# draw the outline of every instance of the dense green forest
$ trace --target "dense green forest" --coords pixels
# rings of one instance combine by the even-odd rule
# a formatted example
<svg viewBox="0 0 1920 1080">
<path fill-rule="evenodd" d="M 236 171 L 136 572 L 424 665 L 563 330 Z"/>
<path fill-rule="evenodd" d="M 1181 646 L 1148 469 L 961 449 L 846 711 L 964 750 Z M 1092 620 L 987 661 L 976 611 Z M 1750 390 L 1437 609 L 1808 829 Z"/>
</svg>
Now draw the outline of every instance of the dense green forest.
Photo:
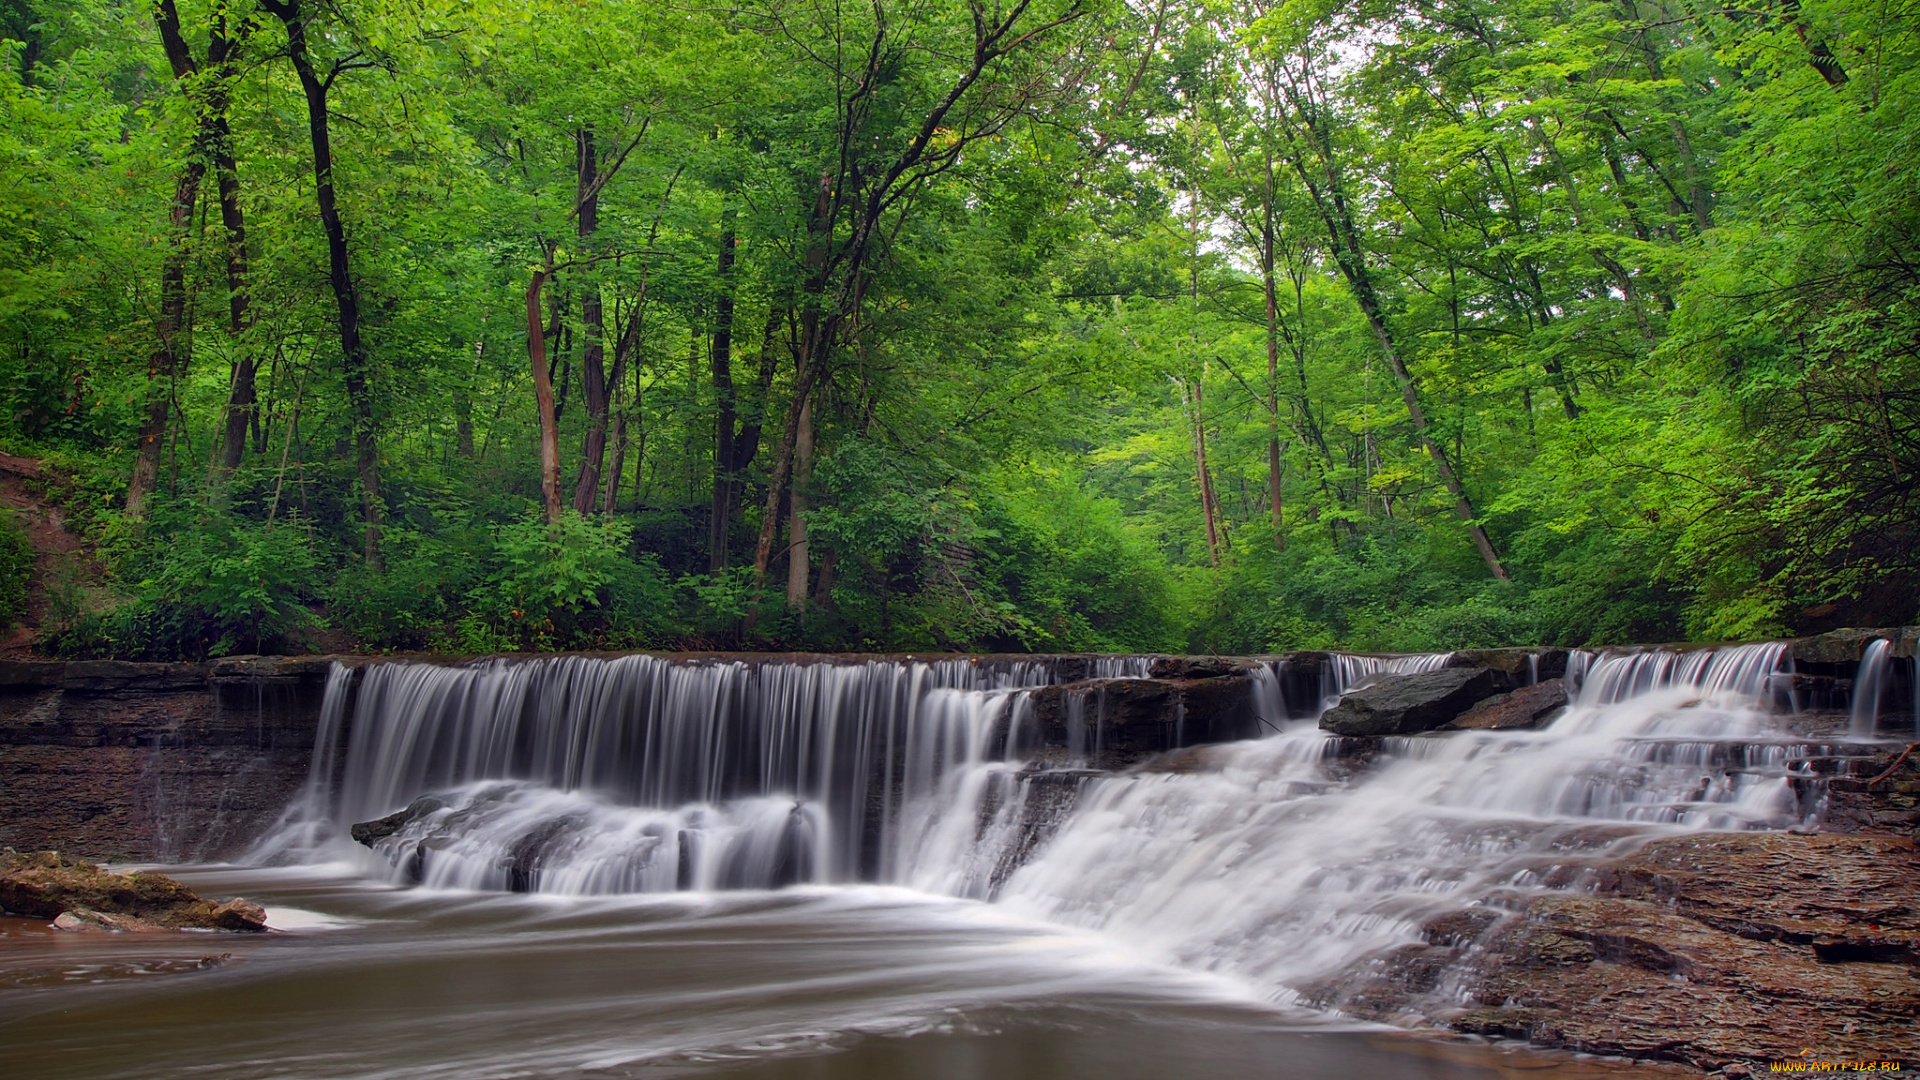
<svg viewBox="0 0 1920 1080">
<path fill-rule="evenodd" d="M 43 652 L 161 658 L 298 648 L 495 650 L 663 647 L 1251 651 L 1722 639 L 1913 619 L 1919 598 L 1920 4 L 1629 0 L 748 0 L 686 7 L 640 0 L 0 0 L 0 450 L 42 463 L 47 494 L 95 546 L 101 570 L 48 580 Z"/>
</svg>

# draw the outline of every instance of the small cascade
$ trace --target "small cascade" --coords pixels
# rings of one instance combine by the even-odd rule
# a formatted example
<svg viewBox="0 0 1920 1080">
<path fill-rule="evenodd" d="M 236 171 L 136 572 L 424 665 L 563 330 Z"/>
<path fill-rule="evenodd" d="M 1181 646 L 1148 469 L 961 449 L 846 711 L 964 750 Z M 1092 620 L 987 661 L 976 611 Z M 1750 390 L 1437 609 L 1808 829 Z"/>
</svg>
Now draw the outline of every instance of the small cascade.
<svg viewBox="0 0 1920 1080">
<path fill-rule="evenodd" d="M 1578 702 L 1589 705 L 1613 704 L 1657 690 L 1678 687 L 1693 688 L 1705 695 L 1729 692 L 1773 701 L 1789 692 L 1792 672 L 1780 670 L 1789 657 L 1785 644 L 1763 643 L 1682 652 L 1655 650 L 1610 656 L 1591 662 L 1591 671 L 1583 671 Z"/>
<path fill-rule="evenodd" d="M 1340 697 L 1369 677 L 1386 674 L 1418 674 L 1430 672 L 1446 667 L 1453 654 L 1449 652 L 1384 656 L 1336 653 L 1329 657 L 1322 680 L 1323 697 L 1321 711 L 1332 707 Z"/>
<path fill-rule="evenodd" d="M 1093 781 L 1052 842 L 1012 874 L 1000 901 L 1025 914 L 1112 933 L 1164 960 L 1240 978 L 1279 1000 L 1326 1004 L 1316 987 L 1366 958 L 1419 940 L 1422 921 L 1506 890 L 1536 890 L 1556 865 L 1634 832 L 1653 835 L 1698 829 L 1779 828 L 1802 824 L 1818 809 L 1797 790 L 1790 763 L 1814 750 L 1775 741 L 1771 697 L 1784 648 L 1765 644 L 1697 656 L 1633 654 L 1596 658 L 1579 699 L 1545 731 L 1475 731 L 1383 740 L 1374 766 L 1357 772 L 1341 765 L 1342 743 L 1301 722 L 1270 738 L 1215 748 L 1207 772 L 1135 774 Z M 1336 678 L 1367 670 L 1335 662 Z"/>
<path fill-rule="evenodd" d="M 1857 738 L 1870 738 L 1875 734 L 1883 700 L 1892 672 L 1890 643 L 1885 639 L 1876 639 L 1867 645 L 1858 664 L 1852 687 L 1852 698 L 1850 714 L 1850 734 Z"/>
<path fill-rule="evenodd" d="M 1092 658 L 1088 666 L 1088 677 L 1094 679 L 1150 679 L 1153 658 L 1149 656 L 1105 655 Z"/>
</svg>

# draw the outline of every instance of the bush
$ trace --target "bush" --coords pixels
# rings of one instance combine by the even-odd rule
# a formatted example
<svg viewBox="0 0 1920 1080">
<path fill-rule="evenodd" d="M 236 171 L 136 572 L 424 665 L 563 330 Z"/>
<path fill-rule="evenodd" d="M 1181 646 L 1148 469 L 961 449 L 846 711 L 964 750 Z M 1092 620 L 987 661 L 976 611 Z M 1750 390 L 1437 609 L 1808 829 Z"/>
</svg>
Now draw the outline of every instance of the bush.
<svg viewBox="0 0 1920 1080">
<path fill-rule="evenodd" d="M 25 530 L 11 511 L 0 509 L 0 633 L 9 630 L 25 616 L 29 582 L 34 562 L 34 554 Z"/>
<path fill-rule="evenodd" d="M 51 649 L 62 655 L 100 655 L 131 659 L 196 659 L 245 651 L 270 652 L 298 646 L 301 634 L 322 624 L 307 604 L 319 573 L 303 528 L 288 520 L 272 528 L 216 511 L 203 511 L 192 521 L 167 521 L 158 514 L 149 526 L 152 573 L 134 587 L 134 598 L 105 612 L 86 616 L 50 638 Z"/>
<path fill-rule="evenodd" d="M 537 650 L 591 645 L 630 646 L 653 643 L 672 614 L 672 596 L 652 559 L 634 559 L 629 552 L 633 525 L 616 519 L 589 518 L 569 510 L 557 525 L 548 525 L 537 512 L 498 528 L 494 536 L 485 581 L 469 593 L 470 616 L 459 627 L 460 646 L 486 645 L 491 652 L 503 646 Z"/>
<path fill-rule="evenodd" d="M 474 587 L 477 567 L 484 557 L 473 545 L 422 536 L 402 529 L 390 527 L 383 536 L 386 565 L 380 573 L 357 563 L 340 572 L 328 594 L 328 613 L 333 624 L 347 631 L 361 646 L 374 649 L 425 649 L 447 634 L 462 614 L 458 600 Z"/>
</svg>

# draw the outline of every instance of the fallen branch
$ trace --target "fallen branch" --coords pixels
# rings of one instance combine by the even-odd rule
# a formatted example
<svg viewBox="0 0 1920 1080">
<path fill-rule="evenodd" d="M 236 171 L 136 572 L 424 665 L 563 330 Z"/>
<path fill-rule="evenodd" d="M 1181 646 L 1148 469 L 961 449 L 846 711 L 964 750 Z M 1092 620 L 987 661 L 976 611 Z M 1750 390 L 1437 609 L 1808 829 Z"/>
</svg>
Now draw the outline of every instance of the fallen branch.
<svg viewBox="0 0 1920 1080">
<path fill-rule="evenodd" d="M 1909 756 L 1913 753 L 1916 748 L 1920 748 L 1920 743 L 1908 745 L 1905 749 L 1892 763 L 1886 770 L 1866 782 L 1866 787 L 1870 788 L 1875 784 L 1891 776 Z"/>
</svg>

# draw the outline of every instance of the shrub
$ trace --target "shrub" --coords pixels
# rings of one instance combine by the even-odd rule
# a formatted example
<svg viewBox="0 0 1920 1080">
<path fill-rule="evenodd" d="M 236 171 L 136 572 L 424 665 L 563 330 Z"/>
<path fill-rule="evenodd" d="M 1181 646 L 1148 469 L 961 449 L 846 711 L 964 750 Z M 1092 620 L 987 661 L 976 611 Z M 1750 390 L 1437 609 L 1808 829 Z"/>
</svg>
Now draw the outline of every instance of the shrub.
<svg viewBox="0 0 1920 1080">
<path fill-rule="evenodd" d="M 34 561 L 34 555 L 25 530 L 11 511 L 0 509 L 0 633 L 9 630 L 25 615 L 29 583 Z"/>
<path fill-rule="evenodd" d="M 188 523 L 156 517 L 149 527 L 154 536 L 152 573 L 135 586 L 133 599 L 101 613 L 86 616 L 50 638 L 52 650 L 63 655 L 101 655 L 132 659 L 193 659 L 245 651 L 266 652 L 297 645 L 300 634 L 321 624 L 307 604 L 319 573 L 303 528 L 286 520 L 274 528 L 215 511 L 206 511 Z"/>
<path fill-rule="evenodd" d="M 340 572 L 328 594 L 328 613 L 333 624 L 347 631 L 362 646 L 375 649 L 423 649 L 445 635 L 463 613 L 458 602 L 476 583 L 478 565 L 486 555 L 467 545 L 438 538 L 429 538 L 398 528 L 389 528 L 383 535 L 386 566 L 379 573 L 357 563 Z"/>
<path fill-rule="evenodd" d="M 629 553 L 633 525 L 616 519 L 585 517 L 569 509 L 558 524 L 548 525 L 537 512 L 498 528 L 494 536 L 485 581 L 469 593 L 470 616 L 459 631 L 463 642 L 545 649 L 595 644 L 628 646 L 651 642 L 671 612 L 671 595 L 652 559 L 635 560 Z"/>
</svg>

